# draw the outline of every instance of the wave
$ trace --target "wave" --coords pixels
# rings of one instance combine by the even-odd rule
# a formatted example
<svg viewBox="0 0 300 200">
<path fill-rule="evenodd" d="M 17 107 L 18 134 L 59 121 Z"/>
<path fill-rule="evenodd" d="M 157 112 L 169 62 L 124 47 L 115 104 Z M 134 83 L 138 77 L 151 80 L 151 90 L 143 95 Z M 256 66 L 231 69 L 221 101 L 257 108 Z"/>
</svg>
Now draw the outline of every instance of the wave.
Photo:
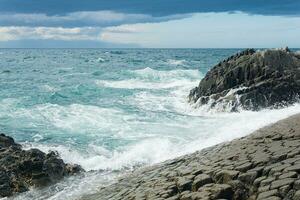
<svg viewBox="0 0 300 200">
<path fill-rule="evenodd" d="M 179 87 L 183 85 L 190 84 L 192 83 L 190 82 L 192 81 L 186 80 L 180 80 L 172 82 L 164 82 L 160 83 L 150 82 L 146 82 L 141 80 L 135 79 L 128 79 L 130 80 L 114 81 L 98 80 L 97 79 L 96 84 L 102 87 L 106 87 L 124 89 L 166 89 L 170 88 Z M 193 83 L 195 83 L 196 82 L 192 82 Z"/>
<path fill-rule="evenodd" d="M 46 152 L 50 150 L 58 151 L 61 156 L 66 162 L 81 164 L 85 170 L 104 170 L 108 171 L 133 169 L 138 166 L 153 164 L 202 149 L 222 142 L 229 141 L 236 138 L 242 137 L 266 125 L 296 114 L 300 112 L 300 103 L 286 108 L 273 110 L 267 109 L 258 112 L 250 111 L 242 111 L 238 113 L 226 113 L 222 112 L 216 113 L 211 113 L 203 112 L 193 113 L 194 118 L 189 118 L 189 123 L 181 127 L 184 132 L 180 136 L 180 129 L 177 118 L 170 122 L 165 121 L 160 124 L 148 124 L 154 129 L 160 128 L 157 134 L 148 134 L 147 138 L 144 133 L 142 138 L 138 139 L 139 129 L 131 129 L 137 133 L 132 133 L 126 132 L 124 136 L 127 138 L 133 137 L 137 141 L 132 144 L 124 147 L 120 149 L 110 150 L 102 146 L 94 144 L 90 144 L 87 149 L 83 152 L 74 149 L 74 147 L 69 147 L 62 145 L 41 144 L 36 142 L 24 144 L 26 148 L 35 147 L 40 149 Z M 175 133 L 170 131 L 167 127 L 172 127 L 179 131 Z M 118 124 L 122 127 L 125 124 Z M 203 119 L 204 115 L 207 118 Z M 164 123 L 164 128 L 161 127 Z M 141 124 L 137 124 L 139 127 Z"/>
<path fill-rule="evenodd" d="M 189 85 L 189 86 L 197 84 L 200 77 L 202 77 L 201 73 L 197 70 L 175 70 L 165 71 L 155 70 L 148 67 L 143 69 L 130 71 L 129 73 L 133 75 L 133 78 L 122 80 L 96 80 L 96 84 L 102 87 L 118 88 L 127 89 L 164 89 L 184 86 Z"/>
<path fill-rule="evenodd" d="M 179 69 L 166 71 L 160 70 L 156 70 L 149 67 L 147 67 L 143 69 L 135 70 L 131 71 L 131 73 L 132 73 L 138 77 L 143 78 L 149 80 L 159 80 L 176 79 L 181 78 L 198 79 L 204 76 L 197 70 L 190 70 L 192 69 L 187 70 Z"/>
<path fill-rule="evenodd" d="M 96 59 L 96 63 L 97 62 L 101 63 L 107 61 L 103 58 L 100 57 Z"/>
<path fill-rule="evenodd" d="M 76 104 L 66 105 L 65 106 L 54 104 L 47 103 L 45 104 L 41 104 L 28 108 L 18 108 L 17 104 L 21 102 L 21 100 L 11 99 L 7 99 L 2 101 L 3 103 L 0 107 L 0 117 L 10 119 L 10 123 L 16 128 L 36 128 L 36 129 L 44 127 L 53 128 L 59 129 L 63 134 L 72 133 L 81 134 L 94 133 L 100 130 L 107 130 L 116 132 L 121 131 L 116 125 L 114 129 L 111 127 L 116 124 L 125 124 L 123 117 L 127 116 L 120 110 L 109 108 L 103 108 L 96 106 Z"/>
<path fill-rule="evenodd" d="M 168 59 L 167 62 L 169 65 L 176 65 L 174 66 L 181 65 L 185 65 L 187 61 L 183 59 L 182 60 Z"/>
</svg>

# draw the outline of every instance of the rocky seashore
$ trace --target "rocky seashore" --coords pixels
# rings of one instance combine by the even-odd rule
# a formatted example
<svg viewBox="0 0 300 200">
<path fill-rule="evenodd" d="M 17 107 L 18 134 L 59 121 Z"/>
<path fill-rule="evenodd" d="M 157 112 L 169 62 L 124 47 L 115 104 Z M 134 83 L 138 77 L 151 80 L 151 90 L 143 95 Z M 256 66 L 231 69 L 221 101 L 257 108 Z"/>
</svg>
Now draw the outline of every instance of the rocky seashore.
<svg viewBox="0 0 300 200">
<path fill-rule="evenodd" d="M 51 183 L 54 183 L 60 180 L 65 176 L 75 174 L 83 170 L 79 165 L 66 164 L 63 160 L 59 158 L 58 154 L 54 152 L 45 153 L 37 149 L 23 150 L 20 144 L 16 143 L 12 138 L 3 134 L 0 134 L 0 197 L 4 197 L 14 195 L 12 194 L 28 191 L 30 187 L 40 187 L 48 185 Z"/>
<path fill-rule="evenodd" d="M 300 114 L 299 114 L 256 131 L 248 136 L 230 142 L 224 143 L 175 159 L 156 165 L 140 169 L 120 178 L 116 183 L 99 189 L 97 193 L 83 197 L 82 200 L 161 200 L 165 199 L 172 200 L 214 200 L 218 199 L 239 200 L 300 200 Z M 200 105 L 208 105 L 211 109 L 220 105 L 233 111 L 238 111 L 239 108 L 251 110 L 257 110 L 269 107 L 275 108 L 292 104 L 299 100 L 300 88 L 300 54 L 286 49 L 281 49 L 257 51 L 249 49 L 230 57 L 213 67 L 200 82 L 199 86 L 190 91 L 189 100 Z"/>
<path fill-rule="evenodd" d="M 300 200 L 300 114 L 299 114 L 263 128 L 246 137 L 241 138 L 227 143 L 219 144 L 219 145 L 153 166 L 137 170 L 132 173 L 120 178 L 117 182 L 107 187 L 102 188 L 95 194 L 83 197 L 82 200 L 161 200 L 165 199 L 172 200 L 213 200 L 217 199 L 250 200 Z"/>
<path fill-rule="evenodd" d="M 221 105 L 221 108 L 226 108 L 235 111 L 241 108 L 251 110 L 257 110 L 268 107 L 278 107 L 288 105 L 298 101 L 300 92 L 300 53 L 290 51 L 287 47 L 283 49 L 272 49 L 256 51 L 253 49 L 247 49 L 222 61 L 212 68 L 200 82 L 198 86 L 190 91 L 189 98 L 190 102 L 197 102 L 198 105 L 208 105 L 212 108 Z"/>
</svg>

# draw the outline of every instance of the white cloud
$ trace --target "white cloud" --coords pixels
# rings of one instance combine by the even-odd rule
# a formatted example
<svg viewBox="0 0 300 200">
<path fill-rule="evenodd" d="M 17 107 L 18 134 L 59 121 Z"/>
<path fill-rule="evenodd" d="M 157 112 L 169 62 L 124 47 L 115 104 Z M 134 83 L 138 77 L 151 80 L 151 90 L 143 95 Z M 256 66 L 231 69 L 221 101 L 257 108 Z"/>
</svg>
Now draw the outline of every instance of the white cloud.
<svg viewBox="0 0 300 200">
<path fill-rule="evenodd" d="M 10 27 L 0 27 L 0 41 L 20 40 L 25 39 L 42 39 L 65 40 L 100 40 L 99 32 L 100 33 L 102 28 L 92 27 L 71 28 L 55 27 L 16 27 L 12 26 Z"/>
<path fill-rule="evenodd" d="M 146 23 L 130 24 L 113 27 L 104 28 L 101 34 L 101 39 L 104 41 L 124 44 L 135 43 L 143 47 L 183 47 L 205 48 L 210 47 L 214 48 L 251 47 L 277 47 L 284 46 L 299 47 L 300 43 L 298 37 L 300 34 L 300 17 L 285 17 L 275 16 L 249 15 L 245 13 L 238 12 L 236 13 L 198 13 L 189 18 L 158 23 Z"/>
</svg>

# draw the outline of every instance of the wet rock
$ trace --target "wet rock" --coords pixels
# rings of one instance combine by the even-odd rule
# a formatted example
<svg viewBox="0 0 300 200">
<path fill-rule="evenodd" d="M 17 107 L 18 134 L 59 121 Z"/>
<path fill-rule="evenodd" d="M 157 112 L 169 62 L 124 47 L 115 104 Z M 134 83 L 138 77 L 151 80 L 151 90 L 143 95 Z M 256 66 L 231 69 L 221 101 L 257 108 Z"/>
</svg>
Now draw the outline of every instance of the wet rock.
<svg viewBox="0 0 300 200">
<path fill-rule="evenodd" d="M 209 107 L 214 107 L 218 104 L 229 105 L 234 112 L 240 106 L 245 109 L 256 110 L 267 107 L 278 107 L 288 105 L 297 101 L 300 93 L 300 59 L 297 53 L 290 52 L 283 49 L 259 51 L 256 52 L 252 49 L 248 49 L 221 62 L 212 68 L 200 82 L 198 86 L 190 91 L 189 98 L 191 102 L 197 102 L 201 105 L 213 102 Z M 278 135 L 274 139 L 279 140 Z"/>
<path fill-rule="evenodd" d="M 59 158 L 58 154 L 54 152 L 50 152 L 47 154 L 37 149 L 22 150 L 20 145 L 14 142 L 13 138 L 0 133 L 0 196 L 3 197 L 10 196 L 16 193 L 27 191 L 30 187 L 35 186 L 33 187 L 45 186 L 49 184 L 57 182 L 65 176 L 77 173 L 83 170 L 80 166 L 77 165 L 65 164 L 62 159 Z"/>
</svg>

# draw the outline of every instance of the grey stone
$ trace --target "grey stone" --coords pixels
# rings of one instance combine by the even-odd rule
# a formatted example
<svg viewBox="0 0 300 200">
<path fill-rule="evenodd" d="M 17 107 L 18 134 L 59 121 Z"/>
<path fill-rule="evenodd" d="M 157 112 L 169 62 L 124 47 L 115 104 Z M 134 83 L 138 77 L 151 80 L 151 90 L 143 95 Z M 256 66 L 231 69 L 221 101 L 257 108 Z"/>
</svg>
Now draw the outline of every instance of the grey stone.
<svg viewBox="0 0 300 200">
<path fill-rule="evenodd" d="M 296 179 L 290 178 L 285 178 L 287 179 L 283 179 L 277 180 L 271 183 L 271 189 L 275 189 L 283 186 L 292 184 L 295 180 Z"/>
<path fill-rule="evenodd" d="M 260 193 L 257 197 L 257 200 L 263 200 L 267 198 L 267 197 L 276 196 L 278 195 L 278 190 L 276 189 L 274 190 L 272 190 Z"/>
<path fill-rule="evenodd" d="M 248 184 L 252 184 L 256 178 L 257 177 L 257 173 L 255 172 L 246 172 L 248 173 L 240 174 L 238 177 L 238 179 L 243 182 Z"/>
<path fill-rule="evenodd" d="M 296 191 L 296 192 L 293 197 L 293 200 L 300 200 L 300 190 Z"/>
<path fill-rule="evenodd" d="M 192 184 L 192 180 L 184 178 L 179 178 L 177 182 L 178 187 L 179 191 L 182 191 L 191 190 Z"/>
<path fill-rule="evenodd" d="M 215 177 L 214 177 L 217 183 L 226 183 L 232 180 L 236 179 L 239 173 L 239 171 L 229 170 L 222 170 L 216 174 Z"/>
<path fill-rule="evenodd" d="M 201 174 L 197 176 L 196 176 L 194 180 L 192 185 L 192 189 L 193 191 L 197 191 L 199 187 L 203 186 L 204 185 L 210 183 L 212 183 L 212 179 L 209 175 L 205 174 Z"/>
<path fill-rule="evenodd" d="M 286 168 L 285 171 L 297 171 L 295 172 L 300 173 L 300 164 L 297 164 Z"/>
<path fill-rule="evenodd" d="M 279 179 L 292 178 L 297 178 L 297 173 L 293 171 L 289 172 L 283 174 L 279 176 Z"/>
<path fill-rule="evenodd" d="M 248 162 L 246 163 L 244 163 L 244 164 L 237 167 L 235 169 L 242 172 L 245 172 L 252 167 L 252 163 Z"/>
</svg>

